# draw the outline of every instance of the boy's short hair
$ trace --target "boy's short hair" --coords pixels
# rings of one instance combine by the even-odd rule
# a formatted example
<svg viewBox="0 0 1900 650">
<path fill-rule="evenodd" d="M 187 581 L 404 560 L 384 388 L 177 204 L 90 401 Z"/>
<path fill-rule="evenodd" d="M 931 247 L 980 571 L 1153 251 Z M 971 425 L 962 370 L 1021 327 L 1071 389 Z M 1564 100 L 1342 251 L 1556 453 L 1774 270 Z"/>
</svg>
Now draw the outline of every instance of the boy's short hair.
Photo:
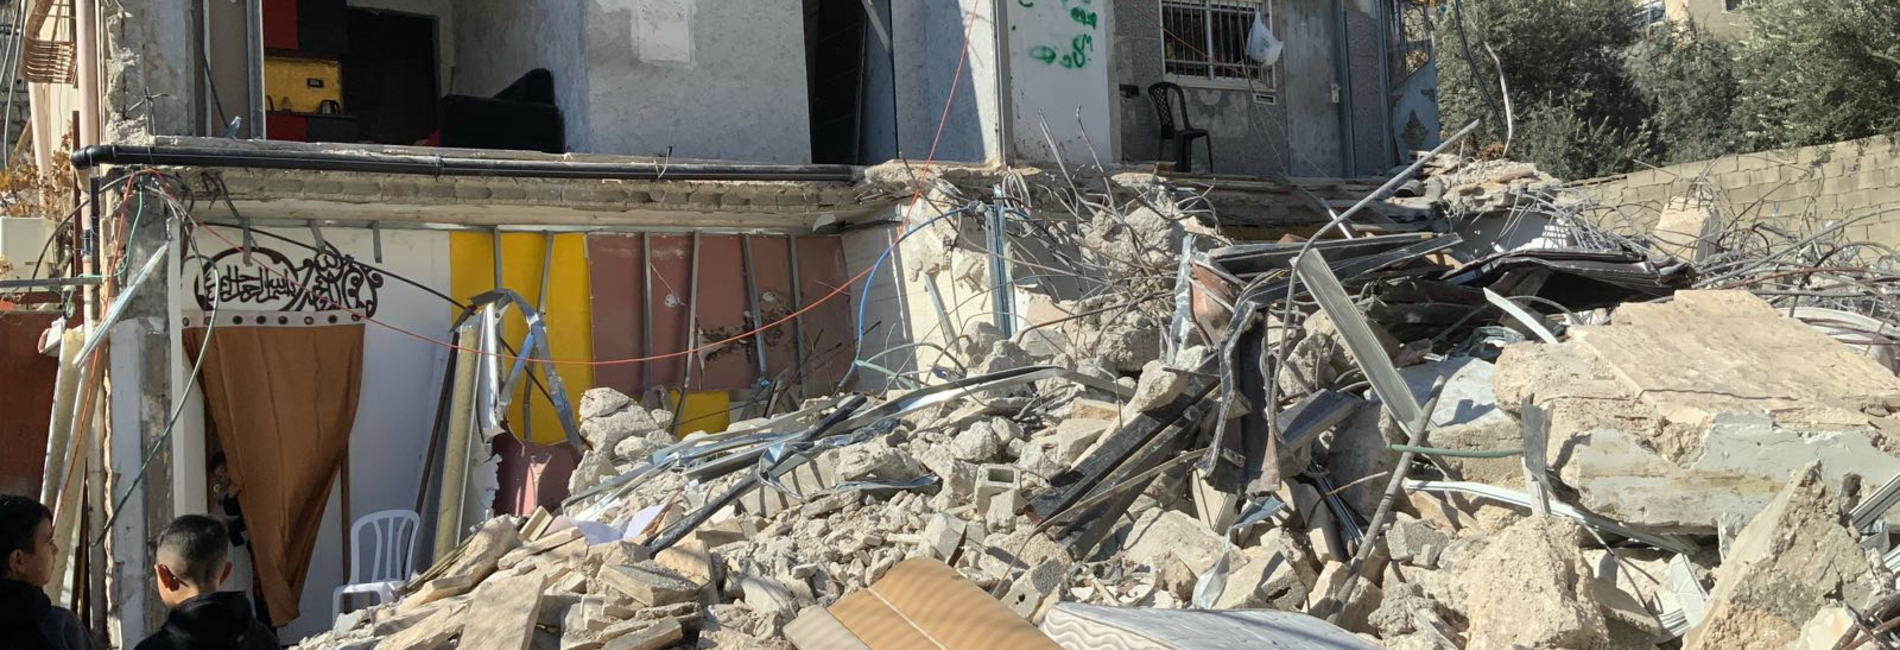
<svg viewBox="0 0 1900 650">
<path fill-rule="evenodd" d="M 13 551 L 20 550 L 32 554 L 36 553 L 34 534 L 42 521 L 52 521 L 53 515 L 49 508 L 32 498 L 15 495 L 0 495 L 0 571 L 4 571 L 5 558 L 10 557 Z"/>
<path fill-rule="evenodd" d="M 191 514 L 176 518 L 157 537 L 157 547 L 161 558 L 176 561 L 165 563 L 175 575 L 201 588 L 214 587 L 227 561 L 230 547 L 225 526 L 215 518 L 203 515 Z"/>
</svg>

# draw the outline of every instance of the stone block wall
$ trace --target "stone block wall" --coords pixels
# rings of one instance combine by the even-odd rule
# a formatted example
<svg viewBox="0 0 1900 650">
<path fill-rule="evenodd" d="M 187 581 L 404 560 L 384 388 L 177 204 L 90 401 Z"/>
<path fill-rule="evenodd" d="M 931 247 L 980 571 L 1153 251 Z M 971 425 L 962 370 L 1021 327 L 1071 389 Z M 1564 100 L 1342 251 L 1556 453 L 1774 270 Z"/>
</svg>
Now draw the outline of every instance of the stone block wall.
<svg viewBox="0 0 1900 650">
<path fill-rule="evenodd" d="M 1753 220 L 1812 219 L 1819 221 L 1877 215 L 1865 222 L 1867 234 L 1887 243 L 1900 243 L 1900 157 L 1891 138 L 1880 136 L 1848 142 L 1734 155 L 1578 182 L 1574 185 L 1607 205 L 1619 207 L 1641 227 L 1653 226 L 1662 207 L 1672 198 L 1683 196 L 1700 182 L 1720 196 L 1728 212 Z"/>
</svg>

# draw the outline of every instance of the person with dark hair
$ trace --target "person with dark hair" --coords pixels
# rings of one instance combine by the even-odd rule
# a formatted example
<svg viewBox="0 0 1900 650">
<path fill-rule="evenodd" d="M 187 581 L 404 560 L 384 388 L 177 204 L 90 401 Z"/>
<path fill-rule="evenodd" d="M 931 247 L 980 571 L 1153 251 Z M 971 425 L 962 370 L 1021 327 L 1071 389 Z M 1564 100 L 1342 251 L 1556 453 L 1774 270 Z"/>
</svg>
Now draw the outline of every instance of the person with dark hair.
<svg viewBox="0 0 1900 650">
<path fill-rule="evenodd" d="M 158 535 L 156 572 L 160 598 L 171 610 L 162 628 L 136 646 L 136 650 L 276 650 L 279 646 L 273 631 L 253 617 L 250 602 L 242 593 L 217 591 L 231 573 L 229 531 L 217 519 L 203 515 L 185 515 L 174 520 Z"/>
<path fill-rule="evenodd" d="M 53 564 L 58 548 L 54 540 L 52 511 L 36 500 L 22 496 L 0 495 L 0 637 L 13 641 L 6 646 L 32 650 L 92 650 L 91 639 L 72 611 L 52 605 L 44 589 L 54 579 Z"/>
</svg>

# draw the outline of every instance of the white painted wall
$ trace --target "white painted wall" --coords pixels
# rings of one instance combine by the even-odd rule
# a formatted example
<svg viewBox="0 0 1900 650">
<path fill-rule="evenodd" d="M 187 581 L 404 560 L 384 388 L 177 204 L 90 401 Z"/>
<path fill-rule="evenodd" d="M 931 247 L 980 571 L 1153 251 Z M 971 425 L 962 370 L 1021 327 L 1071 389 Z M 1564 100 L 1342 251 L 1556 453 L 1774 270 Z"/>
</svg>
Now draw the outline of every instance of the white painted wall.
<svg viewBox="0 0 1900 650">
<path fill-rule="evenodd" d="M 384 509 L 413 510 L 448 351 L 381 326 L 370 323 L 365 331 L 363 381 L 351 437 L 350 462 L 351 492 L 350 519 Z M 325 241 L 366 264 L 409 278 L 447 294 L 450 288 L 448 233 L 405 230 L 382 231 L 383 263 L 375 262 L 375 241 L 367 229 L 324 229 Z M 331 592 L 346 581 L 347 561 L 343 556 L 343 536 L 348 527 L 341 510 L 340 490 L 333 490 L 301 598 L 301 617 L 279 632 L 281 640 L 294 641 L 331 628 Z M 377 320 L 432 338 L 444 338 L 455 308 L 439 298 L 388 276 L 380 289 Z M 225 241 L 241 241 L 238 230 L 208 227 L 194 236 L 203 254 L 214 255 L 231 247 Z M 304 249 L 258 234 L 256 243 L 300 260 L 310 254 Z M 308 229 L 258 229 L 306 243 L 314 243 Z M 205 431 L 200 422 L 184 434 L 202 437 Z M 187 316 L 197 316 L 196 306 L 187 299 Z M 425 566 L 431 558 L 421 557 L 418 566 Z"/>
<path fill-rule="evenodd" d="M 1112 36 L 1111 11 L 1113 3 L 1108 0 L 1068 0 L 1061 2 L 1010 3 L 1004 6 L 1010 28 L 1007 33 L 1009 84 L 1013 117 L 1009 134 L 1013 153 L 1020 161 L 1048 163 L 1059 159 L 1069 164 L 1118 163 L 1111 115 L 1118 106 L 1111 89 Z"/>
<path fill-rule="evenodd" d="M 579 0 L 542 0 L 530 3 L 517 0 L 457 0 L 454 35 L 456 58 L 449 88 L 453 94 L 492 96 L 534 68 L 548 68 L 553 74 L 558 105 L 562 111 L 568 148 L 574 151 L 597 151 L 590 147 L 588 109 L 589 104 L 587 63 L 583 38 L 583 3 Z"/>
<path fill-rule="evenodd" d="M 589 124 L 592 128 L 588 151 L 636 155 L 671 155 L 675 157 L 782 163 L 807 163 L 811 161 L 809 117 L 802 5 L 800 0 L 591 0 L 585 10 Z"/>
</svg>

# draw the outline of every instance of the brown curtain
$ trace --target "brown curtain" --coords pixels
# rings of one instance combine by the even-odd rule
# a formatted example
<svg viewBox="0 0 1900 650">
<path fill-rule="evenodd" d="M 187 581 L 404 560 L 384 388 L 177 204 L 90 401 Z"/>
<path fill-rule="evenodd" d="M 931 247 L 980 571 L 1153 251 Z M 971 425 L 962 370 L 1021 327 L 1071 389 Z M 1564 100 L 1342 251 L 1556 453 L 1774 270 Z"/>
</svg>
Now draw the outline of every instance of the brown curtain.
<svg viewBox="0 0 1900 650">
<path fill-rule="evenodd" d="M 363 330 L 362 324 L 312 327 L 216 327 L 205 357 L 201 380 L 211 419 L 226 454 L 227 464 L 253 544 L 255 571 L 275 626 L 282 626 L 299 616 L 299 600 L 330 489 L 346 454 L 361 385 Z M 195 356 L 206 342 L 203 327 L 185 330 L 186 352 Z"/>
</svg>

